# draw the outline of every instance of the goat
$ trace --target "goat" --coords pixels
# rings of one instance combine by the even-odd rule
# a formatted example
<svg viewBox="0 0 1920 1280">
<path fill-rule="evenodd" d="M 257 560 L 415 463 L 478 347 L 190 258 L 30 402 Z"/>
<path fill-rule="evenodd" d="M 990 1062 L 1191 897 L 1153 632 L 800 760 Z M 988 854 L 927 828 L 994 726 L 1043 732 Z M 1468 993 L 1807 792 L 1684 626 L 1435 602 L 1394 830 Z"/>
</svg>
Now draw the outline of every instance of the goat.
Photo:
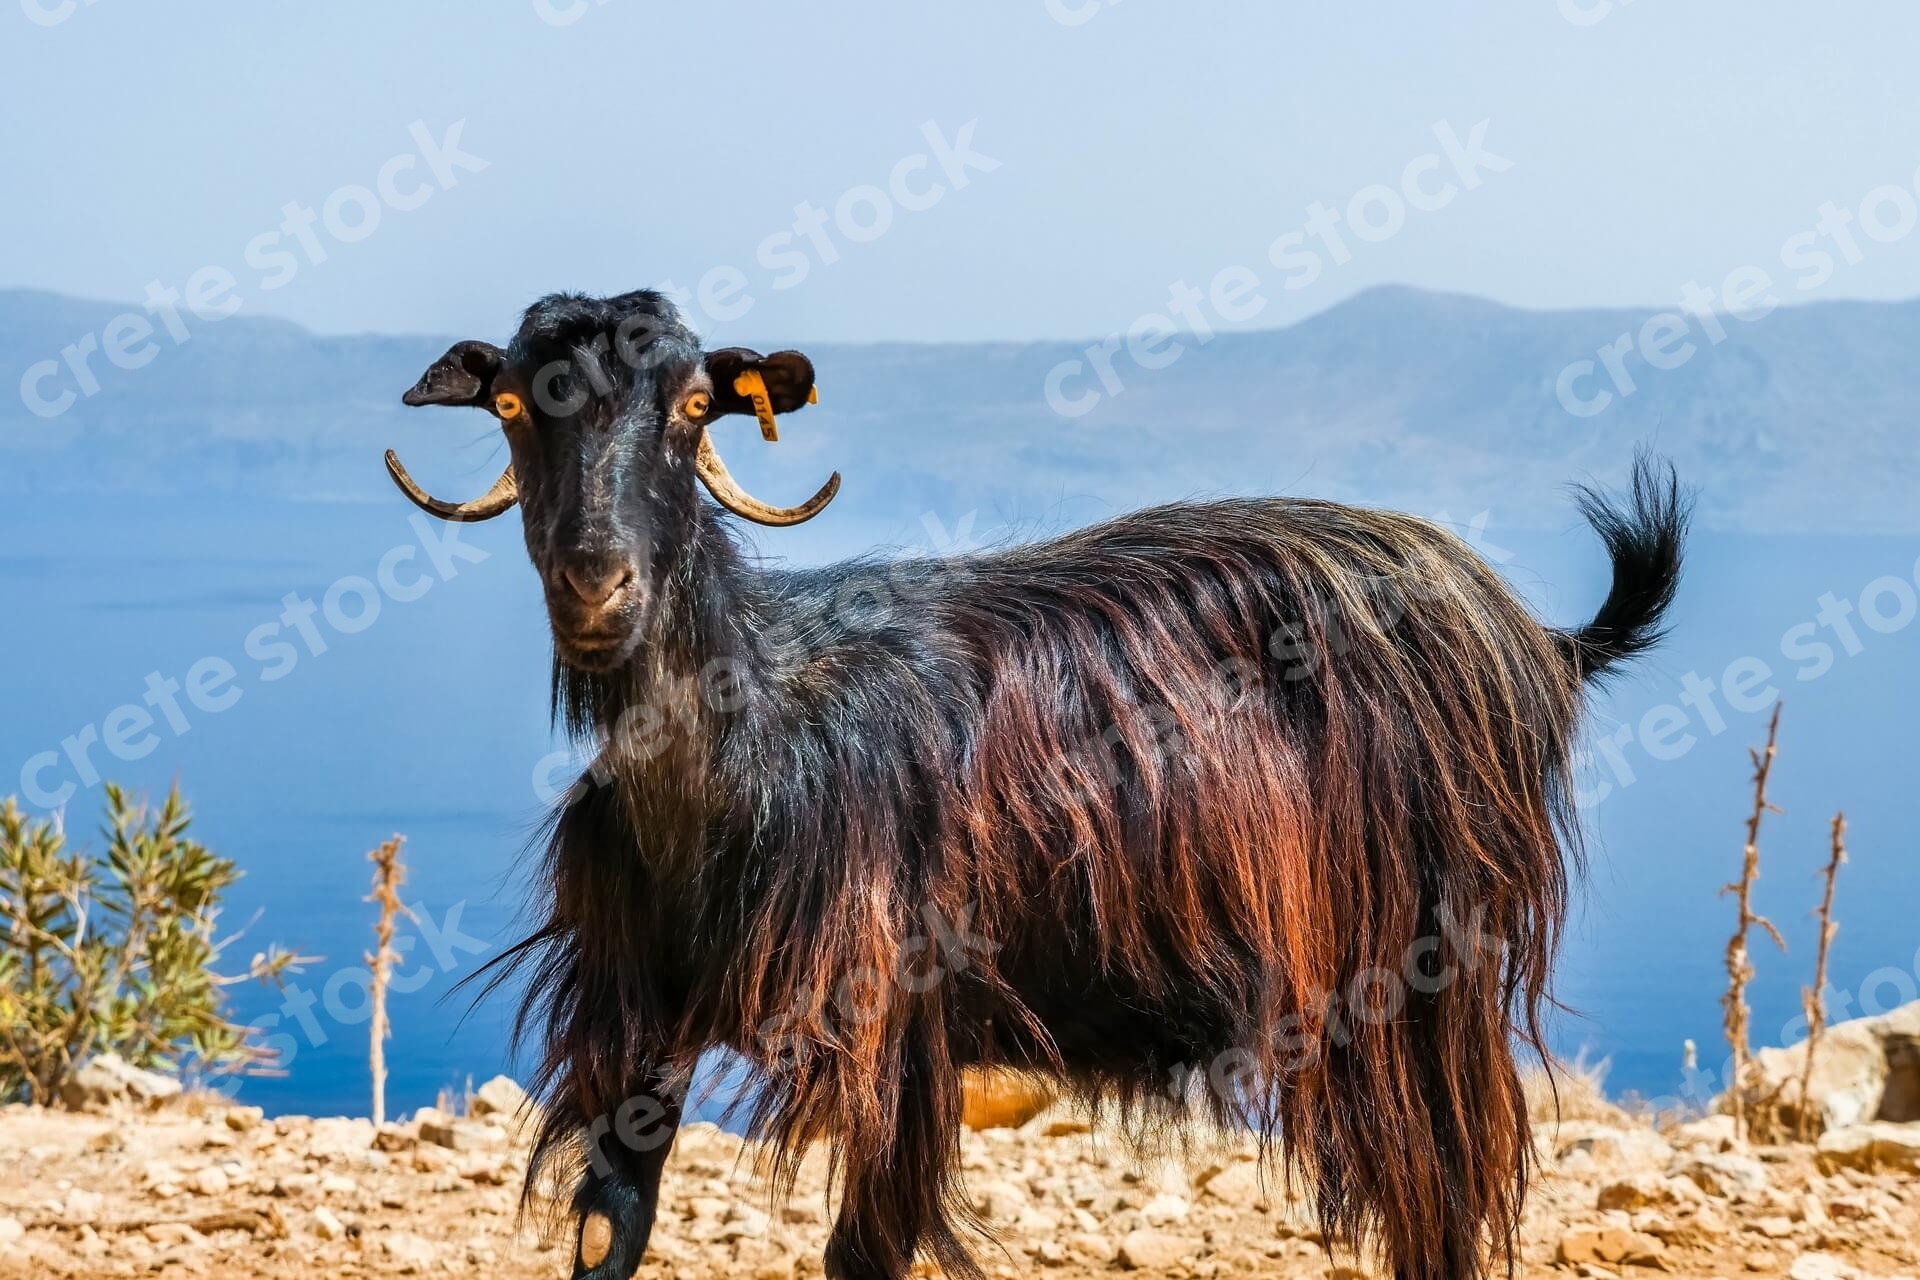
<svg viewBox="0 0 1920 1280">
<path fill-rule="evenodd" d="M 761 504 L 735 484 L 707 436 L 722 415 L 753 413 L 765 431 L 813 398 L 814 367 L 798 352 L 709 351 L 657 293 L 554 295 L 529 308 L 509 348 L 462 342 L 425 373 L 405 403 L 487 406 L 501 419 L 512 463 L 485 499 L 457 505 L 426 496 L 389 452 L 394 479 L 421 506 L 452 519 L 489 518 L 518 503 L 551 618 L 555 716 L 608 741 L 594 770 L 558 809 L 546 845 L 544 923 L 496 963 L 528 979 L 520 1025 L 544 1031 L 544 1116 L 531 1173 L 577 1178 L 576 1278 L 630 1277 L 643 1257 L 687 1084 L 703 1051 L 725 1046 L 753 1068 L 747 1120 L 786 1189 L 808 1145 L 829 1143 L 841 1196 L 824 1263 L 832 1278 L 898 1280 L 924 1255 L 958 1278 L 981 1275 L 965 1238 L 978 1229 L 959 1178 L 963 1068 L 1036 1071 L 1176 1137 L 1191 1123 L 1252 1126 L 1274 1165 L 1313 1194 L 1327 1236 L 1377 1251 L 1404 1280 L 1472 1280 L 1513 1259 L 1531 1157 L 1515 1044 L 1544 1053 L 1540 1015 L 1580 849 L 1569 777 L 1584 684 L 1654 643 L 1677 584 L 1687 512 L 1672 473 L 1638 461 L 1630 500 L 1581 499 L 1612 558 L 1612 588 L 1592 622 L 1571 632 L 1540 625 L 1466 544 L 1419 518 L 1327 502 L 1273 498 L 1166 504 L 1042 543 L 964 557 L 780 571 L 754 564 L 695 478 L 728 510 L 770 525 L 810 518 L 834 496 L 839 477 L 792 509 Z"/>
</svg>

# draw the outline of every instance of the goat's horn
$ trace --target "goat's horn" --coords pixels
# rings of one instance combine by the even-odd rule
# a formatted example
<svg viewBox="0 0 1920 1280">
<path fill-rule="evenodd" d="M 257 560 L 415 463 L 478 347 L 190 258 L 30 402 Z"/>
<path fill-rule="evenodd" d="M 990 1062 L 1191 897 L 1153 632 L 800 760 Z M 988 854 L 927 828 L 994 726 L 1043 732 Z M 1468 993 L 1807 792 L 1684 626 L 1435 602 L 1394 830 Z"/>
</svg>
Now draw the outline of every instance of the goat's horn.
<svg viewBox="0 0 1920 1280">
<path fill-rule="evenodd" d="M 837 471 L 815 495 L 795 507 L 777 507 L 766 504 L 747 494 L 733 478 L 703 431 L 698 448 L 696 462 L 697 473 L 715 499 L 728 510 L 746 519 L 768 526 L 789 526 L 799 524 L 815 516 L 833 500 L 840 485 L 840 476 Z"/>
<path fill-rule="evenodd" d="M 385 453 L 386 466 L 395 483 L 409 499 L 422 509 L 442 519 L 455 522 L 479 522 L 499 516 L 516 504 L 518 495 L 516 474 L 510 465 L 489 490 L 479 498 L 465 503 L 449 503 L 429 495 L 415 483 L 392 450 Z"/>
</svg>

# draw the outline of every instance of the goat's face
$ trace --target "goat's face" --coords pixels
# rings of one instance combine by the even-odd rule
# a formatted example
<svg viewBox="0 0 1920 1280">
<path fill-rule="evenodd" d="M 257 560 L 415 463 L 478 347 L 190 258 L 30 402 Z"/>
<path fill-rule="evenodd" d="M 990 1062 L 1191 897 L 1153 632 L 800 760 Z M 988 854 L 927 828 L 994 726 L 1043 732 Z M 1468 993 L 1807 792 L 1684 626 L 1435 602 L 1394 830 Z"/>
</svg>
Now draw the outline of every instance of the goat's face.
<svg viewBox="0 0 1920 1280">
<path fill-rule="evenodd" d="M 811 500 L 794 508 L 769 507 L 739 490 L 706 437 L 709 424 L 728 414 L 754 414 L 771 440 L 774 414 L 797 410 L 814 396 L 812 363 L 796 351 L 764 356 L 739 348 L 704 353 L 670 302 L 647 291 L 602 301 L 560 294 L 532 306 L 508 349 L 472 341 L 456 344 L 405 394 L 404 403 L 486 406 L 502 421 L 512 464 L 486 496 L 466 504 L 443 503 L 418 490 L 391 452 L 388 467 L 406 494 L 433 514 L 452 520 L 488 519 L 519 503 L 530 557 L 542 581 L 556 647 L 564 663 L 583 671 L 605 671 L 626 664 L 646 633 L 646 620 L 696 538 L 700 515 L 696 476 L 725 508 L 765 524 L 793 524 L 817 514 L 837 491 L 838 475 Z"/>
</svg>

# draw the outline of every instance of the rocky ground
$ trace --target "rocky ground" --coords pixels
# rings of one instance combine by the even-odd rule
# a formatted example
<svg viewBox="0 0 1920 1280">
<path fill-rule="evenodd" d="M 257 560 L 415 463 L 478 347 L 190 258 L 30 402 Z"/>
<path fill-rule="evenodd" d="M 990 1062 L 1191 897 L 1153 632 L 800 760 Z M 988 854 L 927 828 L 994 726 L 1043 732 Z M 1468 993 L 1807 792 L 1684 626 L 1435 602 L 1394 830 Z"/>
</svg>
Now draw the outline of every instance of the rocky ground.
<svg viewBox="0 0 1920 1280">
<path fill-rule="evenodd" d="M 381 1131 L 360 1119 L 262 1118 L 256 1110 L 171 1098 L 95 1114 L 13 1108 L 0 1112 L 0 1277 L 162 1276 L 291 1280 L 399 1274 L 545 1278 L 568 1275 L 570 1244 L 547 1242 L 517 1217 L 524 1154 L 511 1129 L 519 1091 L 502 1080 L 481 1091 L 464 1119 L 431 1112 Z M 1573 1099 L 1563 1122 L 1542 1126 L 1543 1169 L 1527 1217 L 1523 1271 L 1532 1276 L 1920 1277 L 1920 1124 L 1866 1124 L 1834 1130 L 1817 1146 L 1748 1147 L 1732 1140 L 1730 1121 L 1716 1117 L 1659 1132 L 1592 1099 Z M 1184 1167 L 1142 1167 L 1124 1145 L 1070 1112 L 1048 1109 L 1016 1126 L 968 1133 L 966 1183 L 1001 1240 L 981 1252 L 992 1275 L 1081 1277 L 1131 1271 L 1151 1276 L 1357 1277 L 1369 1274 L 1359 1259 L 1326 1256 L 1308 1210 L 1265 1184 L 1248 1148 L 1228 1143 Z M 793 1202 L 776 1207 L 753 1178 L 739 1140 L 708 1125 L 690 1125 L 675 1148 L 651 1258 L 640 1274 L 652 1280 L 732 1280 L 817 1275 L 826 1228 L 824 1168 L 810 1162 Z"/>
</svg>

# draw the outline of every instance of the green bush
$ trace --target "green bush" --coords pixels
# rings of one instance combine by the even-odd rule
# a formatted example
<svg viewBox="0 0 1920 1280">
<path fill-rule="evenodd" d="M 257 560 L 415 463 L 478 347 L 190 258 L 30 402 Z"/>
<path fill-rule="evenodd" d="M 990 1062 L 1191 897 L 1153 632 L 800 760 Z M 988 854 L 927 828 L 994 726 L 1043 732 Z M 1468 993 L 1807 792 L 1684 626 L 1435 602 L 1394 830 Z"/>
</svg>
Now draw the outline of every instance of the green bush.
<svg viewBox="0 0 1920 1280">
<path fill-rule="evenodd" d="M 275 948 L 254 956 L 247 973 L 229 976 L 218 971 L 224 954 L 237 938 L 218 933 L 221 897 L 241 877 L 236 865 L 186 837 L 191 817 L 176 785 L 157 809 L 130 800 L 121 788 L 108 784 L 104 854 L 71 851 L 58 821 L 30 822 L 11 796 L 0 802 L 0 1098 L 51 1104 L 67 1080 L 94 1054 L 111 1052 L 138 1066 L 180 1074 L 217 1075 L 270 1069 L 271 1058 L 250 1029 L 231 1020 L 225 988 L 251 978 L 277 982 L 307 959 Z"/>
</svg>

